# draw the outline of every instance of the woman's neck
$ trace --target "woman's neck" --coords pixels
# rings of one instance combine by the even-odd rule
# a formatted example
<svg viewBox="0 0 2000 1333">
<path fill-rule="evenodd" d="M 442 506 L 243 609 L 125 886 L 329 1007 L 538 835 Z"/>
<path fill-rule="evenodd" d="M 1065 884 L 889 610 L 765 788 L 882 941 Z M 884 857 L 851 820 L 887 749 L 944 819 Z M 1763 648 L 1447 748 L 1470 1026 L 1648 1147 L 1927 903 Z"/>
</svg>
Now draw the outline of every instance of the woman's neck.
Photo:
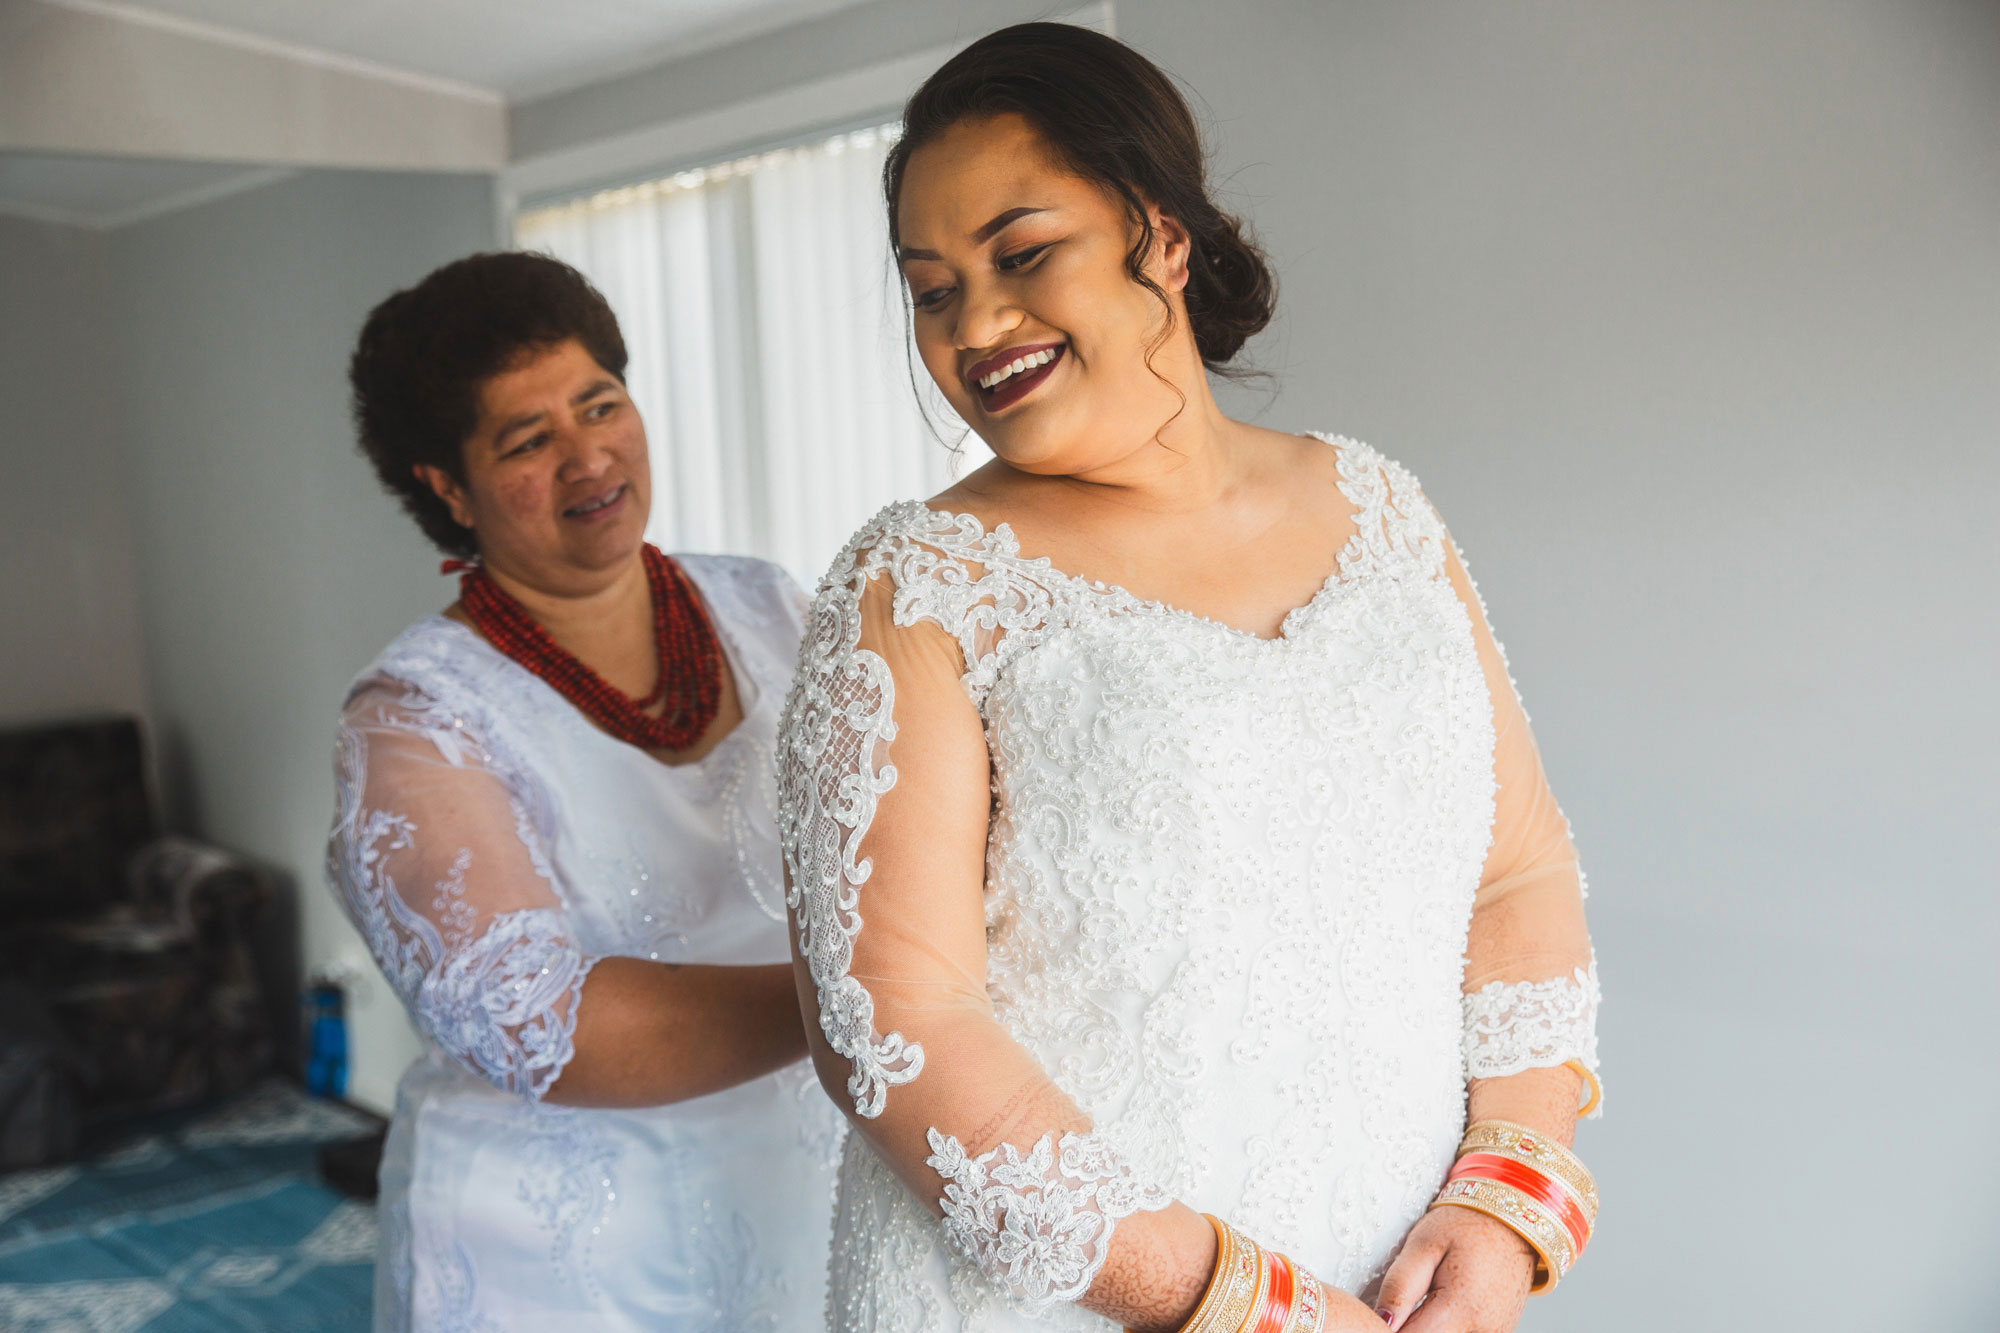
<svg viewBox="0 0 2000 1333">
<path fill-rule="evenodd" d="M 485 571 L 502 590 L 519 602 L 559 645 L 616 684 L 622 677 L 639 676 L 638 693 L 650 687 L 653 656 L 653 621 L 650 586 L 641 552 L 635 549 L 630 558 L 583 587 L 553 591 L 488 559 Z"/>
<path fill-rule="evenodd" d="M 1243 428 L 1223 414 L 1203 376 L 1196 375 L 1191 383 L 1180 386 L 1187 399 L 1179 413 L 1148 441 L 1112 462 L 1057 478 L 1064 485 L 1120 507 L 1162 513 L 1185 513 L 1205 509 L 1229 493 L 1241 481 L 1244 451 L 1230 446 Z"/>
</svg>

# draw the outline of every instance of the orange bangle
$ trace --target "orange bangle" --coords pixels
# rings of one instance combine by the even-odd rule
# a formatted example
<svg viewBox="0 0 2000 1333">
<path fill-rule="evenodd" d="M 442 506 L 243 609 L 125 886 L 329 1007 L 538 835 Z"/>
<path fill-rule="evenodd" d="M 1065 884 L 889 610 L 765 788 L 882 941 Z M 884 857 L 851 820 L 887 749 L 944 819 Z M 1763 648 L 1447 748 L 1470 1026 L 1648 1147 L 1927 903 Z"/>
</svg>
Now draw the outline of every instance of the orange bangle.
<svg viewBox="0 0 2000 1333">
<path fill-rule="evenodd" d="M 1590 1224 L 1584 1214 L 1581 1203 L 1559 1179 L 1513 1158 L 1490 1153 L 1474 1152 L 1463 1156 L 1449 1174 L 1447 1183 L 1464 1179 L 1482 1179 L 1508 1186 L 1527 1195 L 1555 1217 L 1568 1233 L 1571 1244 L 1572 1262 L 1583 1254 L 1590 1232 Z"/>
<path fill-rule="evenodd" d="M 1602 1085 L 1597 1075 L 1580 1060 L 1573 1059 L 1565 1062 L 1565 1066 L 1579 1074 L 1585 1082 L 1587 1097 L 1583 1105 L 1578 1108 L 1576 1114 L 1579 1119 L 1588 1117 L 1600 1107 L 1603 1098 Z"/>
<path fill-rule="evenodd" d="M 1459 1159 L 1431 1207 L 1456 1206 L 1487 1214 L 1519 1234 L 1535 1252 L 1538 1260 L 1531 1295 L 1552 1290 L 1573 1265 L 1595 1226 L 1599 1200 L 1594 1179 L 1575 1155 L 1547 1136 L 1512 1122 L 1485 1119 L 1468 1127 L 1460 1143 Z"/>
<path fill-rule="evenodd" d="M 1575 1155 L 1549 1136 L 1515 1123 L 1498 1120 L 1483 1120 L 1469 1126 L 1460 1143 L 1458 1157 L 1479 1150 L 1514 1158 L 1558 1179 L 1568 1186 L 1583 1205 L 1587 1219 L 1594 1228 L 1599 1208 L 1598 1193 L 1591 1173 Z"/>
<path fill-rule="evenodd" d="M 1249 1333 L 1283 1333 L 1292 1306 L 1294 1272 L 1288 1258 L 1275 1251 L 1265 1251 L 1266 1278 L 1263 1284 L 1261 1308 L 1249 1325 Z"/>
</svg>

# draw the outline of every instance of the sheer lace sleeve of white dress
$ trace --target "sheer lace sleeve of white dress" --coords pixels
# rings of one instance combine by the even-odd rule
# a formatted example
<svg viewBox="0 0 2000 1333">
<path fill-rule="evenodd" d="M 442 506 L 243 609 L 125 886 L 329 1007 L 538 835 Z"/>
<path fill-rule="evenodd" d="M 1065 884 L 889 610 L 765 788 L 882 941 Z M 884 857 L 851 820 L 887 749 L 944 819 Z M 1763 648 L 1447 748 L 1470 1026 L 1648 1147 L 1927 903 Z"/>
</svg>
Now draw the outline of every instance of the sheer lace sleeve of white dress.
<svg viewBox="0 0 2000 1333">
<path fill-rule="evenodd" d="M 973 694 L 999 643 L 1010 633 L 1031 632 L 1041 613 L 1033 590 L 938 551 L 950 519 L 912 505 L 858 538 L 814 603 L 796 681 L 780 731 L 781 834 L 804 982 L 819 1004 L 814 1057 L 830 1090 L 843 1088 L 852 1121 L 910 1190 L 940 1216 L 948 1241 L 1019 1308 L 1033 1311 L 1082 1297 L 1103 1265 L 1119 1218 L 1171 1202 L 1145 1185 L 998 1020 L 987 992 L 983 882 L 990 797 L 987 748 Z"/>
<path fill-rule="evenodd" d="M 472 718 L 399 681 L 378 677 L 353 694 L 343 715 L 336 754 L 338 816 L 328 849 L 328 870 L 344 905 L 423 1035 L 467 1070 L 506 1092 L 537 1100 L 546 1094 L 571 1058 L 580 992 L 594 960 L 579 947 L 553 880 L 530 778 L 500 757 Z"/>
<path fill-rule="evenodd" d="M 1464 981 L 1465 1055 L 1469 1078 L 1491 1078 L 1578 1061 L 1595 1073 L 1597 1066 L 1596 1018 L 1599 1000 L 1597 972 L 1583 911 L 1585 888 L 1568 823 L 1551 792 L 1527 718 L 1501 650 L 1487 622 L 1483 603 L 1455 546 L 1447 554 L 1447 572 L 1468 609 L 1494 715 L 1495 811 L 1491 843 L 1474 904 Z"/>
</svg>

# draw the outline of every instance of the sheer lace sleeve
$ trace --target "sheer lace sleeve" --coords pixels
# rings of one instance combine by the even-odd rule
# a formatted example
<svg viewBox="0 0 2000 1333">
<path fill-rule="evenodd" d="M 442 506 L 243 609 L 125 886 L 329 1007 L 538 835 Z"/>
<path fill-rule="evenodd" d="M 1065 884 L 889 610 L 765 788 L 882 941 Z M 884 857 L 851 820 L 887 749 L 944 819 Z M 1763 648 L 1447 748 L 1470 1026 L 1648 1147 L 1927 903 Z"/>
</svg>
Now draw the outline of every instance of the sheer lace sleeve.
<svg viewBox="0 0 2000 1333">
<path fill-rule="evenodd" d="M 1008 1299 L 1029 1310 L 1084 1296 L 1106 1259 L 1118 1219 L 1171 1202 L 1145 1185 L 997 1020 L 985 986 L 984 860 L 990 801 L 988 757 L 980 718 L 968 693 L 995 638 L 1030 618 L 1018 589 L 928 545 L 887 536 L 849 549 L 813 603 L 793 691 L 780 732 L 781 831 L 800 966 L 820 1074 L 885 1162 L 941 1217 L 948 1238 Z"/>
<path fill-rule="evenodd" d="M 1446 550 L 1446 570 L 1470 614 L 1494 714 L 1496 802 L 1491 844 L 1475 902 L 1464 981 L 1465 1055 L 1470 1078 L 1497 1077 L 1578 1060 L 1596 1072 L 1598 981 L 1583 909 L 1584 883 L 1567 822 L 1549 787 L 1525 712 L 1460 553 L 1454 545 Z"/>
<path fill-rule="evenodd" d="M 580 992 L 593 962 L 574 941 L 534 817 L 537 803 L 523 776 L 497 757 L 473 722 L 420 691 L 379 676 L 352 696 L 343 716 L 336 753 L 338 809 L 328 848 L 328 875 L 388 980 L 423 1034 L 469 1070 L 507 1092 L 540 1100 L 571 1058 Z"/>
</svg>

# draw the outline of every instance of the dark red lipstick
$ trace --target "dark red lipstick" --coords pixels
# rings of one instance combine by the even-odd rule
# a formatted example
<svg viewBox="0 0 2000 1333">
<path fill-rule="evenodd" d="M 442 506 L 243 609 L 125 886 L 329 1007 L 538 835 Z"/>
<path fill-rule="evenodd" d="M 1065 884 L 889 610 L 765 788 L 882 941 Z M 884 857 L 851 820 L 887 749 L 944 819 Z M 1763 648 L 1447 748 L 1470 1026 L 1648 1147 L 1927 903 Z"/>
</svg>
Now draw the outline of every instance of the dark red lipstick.
<svg viewBox="0 0 2000 1333">
<path fill-rule="evenodd" d="M 1001 411 L 1024 398 L 1049 377 L 1065 358 L 1067 350 L 1065 343 L 1054 342 L 1010 347 L 969 367 L 964 374 L 964 379 L 982 409 L 989 414 Z M 988 388 L 982 386 L 981 381 L 1027 358 L 1039 358 L 1043 353 L 1050 354 L 1045 362 L 1014 371 Z"/>
</svg>

